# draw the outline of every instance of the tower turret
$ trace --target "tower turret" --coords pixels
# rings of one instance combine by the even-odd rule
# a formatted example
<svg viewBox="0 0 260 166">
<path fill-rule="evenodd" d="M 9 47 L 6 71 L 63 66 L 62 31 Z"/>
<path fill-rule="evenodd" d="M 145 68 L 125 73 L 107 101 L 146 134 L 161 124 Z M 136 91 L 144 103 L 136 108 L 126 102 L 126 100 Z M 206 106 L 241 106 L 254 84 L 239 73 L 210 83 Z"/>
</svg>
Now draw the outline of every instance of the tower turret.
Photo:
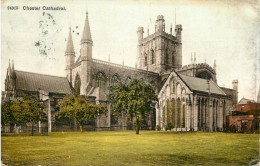
<svg viewBox="0 0 260 166">
<path fill-rule="evenodd" d="M 216 60 L 214 60 L 214 64 L 213 67 L 216 73 Z"/>
<path fill-rule="evenodd" d="M 143 27 L 138 27 L 137 30 L 137 38 L 138 42 L 137 49 L 137 68 L 141 68 L 142 64 L 141 60 L 142 56 L 142 48 L 141 43 L 143 39 L 143 34 L 144 32 Z"/>
<path fill-rule="evenodd" d="M 7 69 L 7 73 L 5 81 L 5 91 L 14 91 L 15 89 L 15 82 L 16 76 L 15 78 L 14 64 L 12 60 L 12 66 L 11 68 L 10 59 L 9 61 L 9 65 Z"/>
<path fill-rule="evenodd" d="M 66 71 L 66 75 L 69 81 L 71 82 L 72 80 L 72 74 L 71 69 L 72 71 L 71 66 L 74 64 L 75 60 L 75 55 L 73 41 L 72 39 L 71 28 L 69 30 L 69 34 L 67 44 L 65 55 L 66 59 L 66 65 L 65 69 Z"/>
<path fill-rule="evenodd" d="M 176 48 L 176 50 L 178 57 L 178 63 L 177 67 L 179 68 L 182 67 L 182 25 L 179 24 L 175 26 L 175 34 L 178 44 Z"/>
<path fill-rule="evenodd" d="M 233 90 L 237 91 L 235 93 L 234 100 L 233 98 L 234 103 L 237 103 L 238 99 L 238 80 L 233 80 L 232 82 L 233 86 Z"/>
<path fill-rule="evenodd" d="M 143 34 L 144 32 L 143 27 L 138 27 L 137 30 L 138 44 L 140 44 L 140 43 L 143 39 Z"/>
<path fill-rule="evenodd" d="M 165 31 L 165 23 L 164 16 L 163 15 L 159 15 L 157 16 L 156 25 L 156 31 L 161 32 Z"/>
<path fill-rule="evenodd" d="M 92 58 L 92 49 L 93 43 L 90 30 L 88 15 L 88 12 L 86 12 L 86 16 L 84 28 L 81 41 L 81 59 L 83 60 L 87 60 L 87 59 L 91 60 Z"/>
</svg>

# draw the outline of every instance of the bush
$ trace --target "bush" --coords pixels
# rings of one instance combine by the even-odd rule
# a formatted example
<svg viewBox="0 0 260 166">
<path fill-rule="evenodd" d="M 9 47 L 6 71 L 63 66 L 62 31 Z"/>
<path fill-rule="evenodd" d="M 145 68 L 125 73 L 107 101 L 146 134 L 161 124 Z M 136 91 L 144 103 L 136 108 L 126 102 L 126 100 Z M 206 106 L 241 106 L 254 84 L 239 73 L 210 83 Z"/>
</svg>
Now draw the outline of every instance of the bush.
<svg viewBox="0 0 260 166">
<path fill-rule="evenodd" d="M 169 130 L 173 129 L 175 127 L 170 123 L 168 123 L 166 127 L 166 131 Z"/>
<path fill-rule="evenodd" d="M 162 128 L 158 125 L 156 125 L 155 128 L 156 131 L 160 131 L 161 129 Z"/>
</svg>

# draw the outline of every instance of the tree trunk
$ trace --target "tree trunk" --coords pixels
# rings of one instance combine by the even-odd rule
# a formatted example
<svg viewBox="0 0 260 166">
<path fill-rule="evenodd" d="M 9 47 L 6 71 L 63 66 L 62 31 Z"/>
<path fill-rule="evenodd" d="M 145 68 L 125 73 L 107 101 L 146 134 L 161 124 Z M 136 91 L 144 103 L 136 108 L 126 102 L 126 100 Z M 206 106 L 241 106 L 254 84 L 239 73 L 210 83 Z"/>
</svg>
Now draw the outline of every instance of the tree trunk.
<svg viewBox="0 0 260 166">
<path fill-rule="evenodd" d="M 14 131 L 14 124 L 10 124 L 10 133 L 13 133 Z"/>
<path fill-rule="evenodd" d="M 136 128 L 136 134 L 139 134 L 140 127 L 138 125 Z"/>
<path fill-rule="evenodd" d="M 31 133 L 32 137 L 34 133 L 33 128 L 34 130 L 34 124 L 32 124 L 32 129 Z"/>
<path fill-rule="evenodd" d="M 83 132 L 83 125 L 80 124 L 79 127 L 80 125 L 80 131 Z"/>
</svg>

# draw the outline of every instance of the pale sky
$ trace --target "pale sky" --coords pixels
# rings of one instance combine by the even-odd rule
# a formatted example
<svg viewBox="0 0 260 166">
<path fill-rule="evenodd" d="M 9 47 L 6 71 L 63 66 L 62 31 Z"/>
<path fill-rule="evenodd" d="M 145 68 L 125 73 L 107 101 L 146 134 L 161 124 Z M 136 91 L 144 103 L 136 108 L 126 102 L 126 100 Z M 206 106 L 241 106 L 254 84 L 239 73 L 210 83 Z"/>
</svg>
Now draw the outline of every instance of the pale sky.
<svg viewBox="0 0 260 166">
<path fill-rule="evenodd" d="M 182 33 L 183 45 L 183 66 L 190 63 L 191 52 L 196 52 L 197 59 L 197 63 L 207 62 L 211 67 L 216 58 L 217 66 L 217 78 L 219 86 L 224 86 L 228 88 L 232 88 L 232 80 L 238 79 L 239 100 L 243 97 L 252 99 L 256 99 L 256 94 L 259 86 L 260 30 L 260 16 L 258 4 L 249 3 L 245 1 L 234 2 L 212 1 L 164 1 L 160 2 L 146 1 L 54 1 L 31 1 L 25 0 L 17 2 L 8 0 L 2 3 L 1 13 L 2 17 L 1 28 L 1 87 L 4 91 L 4 81 L 9 59 L 14 60 L 15 69 L 18 70 L 41 73 L 60 76 L 65 76 L 65 59 L 64 54 L 70 25 L 74 32 L 72 35 L 77 58 L 79 54 L 81 34 L 82 34 L 86 10 L 89 14 L 90 25 L 93 42 L 93 58 L 104 60 L 108 60 L 109 53 L 112 62 L 121 64 L 124 58 L 125 65 L 134 67 L 136 62 L 137 52 L 137 27 L 143 26 L 145 31 L 144 36 L 147 37 L 147 29 L 149 25 L 151 35 L 154 31 L 154 26 L 157 15 L 164 15 L 166 26 L 166 32 L 170 32 L 170 26 L 175 24 L 175 8 L 177 24 L 182 24 L 183 29 Z M 65 6 L 66 11 L 46 11 L 42 10 L 42 6 Z M 23 10 L 23 6 L 34 7 L 41 7 L 41 10 L 34 11 Z M 6 10 L 9 5 L 18 6 L 19 10 Z M 42 52 L 44 49 L 47 55 Z"/>
</svg>

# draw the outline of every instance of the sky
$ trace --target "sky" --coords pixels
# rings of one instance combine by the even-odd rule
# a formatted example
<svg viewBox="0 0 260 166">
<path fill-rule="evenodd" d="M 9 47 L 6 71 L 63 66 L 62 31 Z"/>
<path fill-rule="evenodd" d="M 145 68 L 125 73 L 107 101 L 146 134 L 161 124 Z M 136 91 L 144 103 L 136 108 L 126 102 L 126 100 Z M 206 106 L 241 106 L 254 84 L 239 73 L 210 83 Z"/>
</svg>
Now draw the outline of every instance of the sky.
<svg viewBox="0 0 260 166">
<path fill-rule="evenodd" d="M 257 3 L 250 3 L 246 1 L 206 1 L 202 0 L 192 1 L 187 0 L 181 1 L 123 1 L 67 1 L 63 0 L 59 1 L 33 1 L 22 0 L 18 2 L 9 0 L 1 1 L 2 5 L 1 10 L 1 90 L 4 90 L 4 81 L 9 60 L 13 60 L 15 69 L 25 71 L 54 75 L 65 77 L 65 57 L 64 57 L 69 29 L 71 26 L 74 46 L 77 58 L 80 50 L 80 41 L 83 30 L 84 22 L 86 15 L 86 11 L 88 11 L 89 20 L 93 44 L 93 58 L 105 60 L 110 56 L 111 62 L 122 64 L 123 59 L 125 65 L 134 67 L 136 63 L 137 53 L 137 28 L 141 26 L 144 27 L 144 37 L 147 36 L 148 27 L 150 34 L 154 33 L 154 27 L 157 15 L 164 15 L 166 26 L 166 32 L 169 33 L 171 24 L 182 24 L 182 45 L 183 65 L 187 65 L 191 63 L 191 52 L 196 52 L 197 63 L 207 63 L 212 67 L 215 59 L 217 64 L 217 81 L 220 86 L 224 86 L 228 88 L 232 88 L 232 81 L 238 79 L 239 100 L 243 97 L 252 99 L 256 99 L 257 92 L 259 88 L 260 64 L 260 27 L 260 18 L 259 7 Z M 61 11 L 42 10 L 42 6 L 65 7 L 67 10 Z M 41 10 L 23 10 L 24 7 L 41 7 Z M 18 6 L 18 10 L 8 10 L 8 6 Z"/>
</svg>

